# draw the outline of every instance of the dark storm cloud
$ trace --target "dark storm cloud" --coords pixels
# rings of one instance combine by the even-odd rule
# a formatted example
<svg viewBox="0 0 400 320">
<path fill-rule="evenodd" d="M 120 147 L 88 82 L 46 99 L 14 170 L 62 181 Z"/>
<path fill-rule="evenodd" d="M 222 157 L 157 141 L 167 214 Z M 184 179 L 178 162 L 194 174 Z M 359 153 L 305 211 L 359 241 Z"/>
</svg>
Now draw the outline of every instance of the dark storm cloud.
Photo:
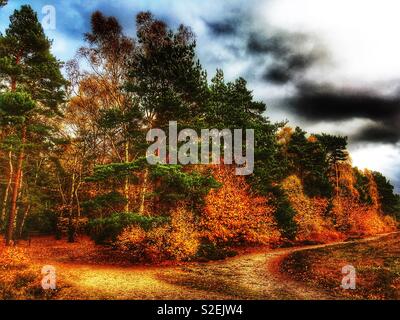
<svg viewBox="0 0 400 320">
<path fill-rule="evenodd" d="M 292 34 L 279 32 L 269 37 L 258 34 L 251 34 L 247 42 L 247 52 L 251 55 L 258 56 L 262 56 L 272 61 L 267 67 L 263 74 L 263 80 L 277 84 L 284 84 L 297 78 L 302 74 L 322 57 L 322 54 L 314 49 L 307 51 L 302 51 L 296 50 L 296 45 L 300 46 L 310 40 L 303 34 Z"/>
<path fill-rule="evenodd" d="M 316 41 L 306 34 L 300 33 L 291 33 L 275 30 L 271 28 L 268 35 L 265 34 L 250 23 L 244 23 L 244 17 L 248 13 L 240 11 L 230 17 L 216 21 L 209 21 L 205 20 L 205 23 L 211 33 L 221 39 L 229 39 L 239 37 L 245 46 L 244 50 L 247 60 L 254 62 L 251 72 L 259 66 L 259 60 L 269 62 L 264 71 L 260 80 L 270 82 L 274 84 L 282 85 L 294 80 L 305 71 L 324 56 L 322 51 Z M 311 48 L 304 48 L 307 43 L 311 44 Z"/>
<path fill-rule="evenodd" d="M 252 33 L 247 40 L 247 51 L 250 55 L 257 56 L 263 56 L 271 61 L 263 74 L 263 80 L 269 82 L 282 85 L 295 80 L 318 61 L 324 57 L 323 51 L 319 49 L 319 45 L 313 43 L 310 49 L 303 49 L 306 43 L 315 40 L 310 37 L 301 33 L 292 33 L 276 32 L 269 37 L 261 34 Z"/>
<path fill-rule="evenodd" d="M 326 86 L 310 79 L 305 80 L 306 73 L 314 68 L 318 68 L 321 62 L 330 58 L 319 40 L 310 35 L 299 32 L 284 32 L 271 27 L 267 30 L 259 30 L 256 24 L 244 23 L 243 16 L 247 13 L 239 11 L 235 14 L 220 20 L 205 22 L 211 33 L 219 37 L 220 41 L 236 38 L 244 45 L 245 59 L 252 61 L 245 76 L 252 79 L 256 70 L 264 69 L 257 73 L 261 77 L 255 80 L 268 85 L 280 86 L 289 85 L 297 89 L 295 95 L 282 104 L 286 110 L 309 123 L 343 121 L 355 119 L 368 119 L 370 124 L 364 127 L 350 138 L 355 142 L 394 143 L 400 140 L 400 96 L 387 97 L 370 90 L 355 90 L 351 88 L 340 89 L 330 85 Z"/>
<path fill-rule="evenodd" d="M 368 119 L 374 121 L 374 123 L 364 128 L 352 137 L 354 141 L 360 141 L 381 142 L 394 143 L 400 140 L 400 96 L 393 96 L 389 97 L 366 91 L 355 91 L 348 89 L 339 89 L 328 86 L 307 83 L 297 85 L 298 95 L 290 99 L 288 106 L 291 112 L 301 117 L 313 122 L 322 121 L 338 121 L 359 118 Z"/>
<path fill-rule="evenodd" d="M 333 87 L 309 83 L 306 84 L 300 84 L 297 86 L 298 92 L 298 96 L 294 98 L 291 104 L 292 110 L 297 114 L 304 116 L 311 120 L 344 120 L 350 118 L 365 118 L 379 120 L 391 119 L 400 113 L 400 97 L 387 97 L 365 91 L 353 91 L 349 89 L 337 89 Z"/>
<path fill-rule="evenodd" d="M 291 53 L 289 50 L 286 55 L 283 55 L 279 57 L 275 57 L 275 61 L 271 65 L 267 67 L 263 76 L 264 80 L 277 84 L 285 84 L 291 81 L 296 79 L 304 73 L 308 68 L 314 64 L 318 57 L 311 55 L 313 54 L 295 53 Z"/>
<path fill-rule="evenodd" d="M 228 20 L 214 22 L 206 21 L 205 22 L 210 31 L 215 35 L 220 36 L 234 35 L 238 32 L 239 28 L 239 24 L 238 26 L 240 20 L 236 19 L 226 19 Z"/>
<path fill-rule="evenodd" d="M 365 141 L 377 143 L 385 142 L 394 144 L 400 140 L 400 125 L 393 123 L 387 123 L 385 124 L 368 126 L 364 128 L 359 132 L 352 137 L 352 141 L 356 142 L 360 142 Z"/>
</svg>

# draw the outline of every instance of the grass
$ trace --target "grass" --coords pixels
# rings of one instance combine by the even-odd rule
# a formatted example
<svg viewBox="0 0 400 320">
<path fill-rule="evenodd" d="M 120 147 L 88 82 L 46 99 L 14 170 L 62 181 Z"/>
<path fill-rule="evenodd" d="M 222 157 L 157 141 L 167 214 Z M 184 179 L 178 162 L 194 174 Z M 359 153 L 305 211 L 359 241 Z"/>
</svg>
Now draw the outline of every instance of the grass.
<svg viewBox="0 0 400 320">
<path fill-rule="evenodd" d="M 355 243 L 350 243 L 339 246 L 310 250 L 305 250 L 292 253 L 285 259 L 281 263 L 280 269 L 294 279 L 302 282 L 312 288 L 317 288 L 328 292 L 335 297 L 346 299 L 381 299 L 396 300 L 400 299 L 400 234 L 393 234 L 375 241 Z M 355 267 L 356 271 L 356 289 L 352 290 L 345 290 L 340 287 L 343 279 L 342 268 L 347 265 L 351 265 Z"/>
</svg>

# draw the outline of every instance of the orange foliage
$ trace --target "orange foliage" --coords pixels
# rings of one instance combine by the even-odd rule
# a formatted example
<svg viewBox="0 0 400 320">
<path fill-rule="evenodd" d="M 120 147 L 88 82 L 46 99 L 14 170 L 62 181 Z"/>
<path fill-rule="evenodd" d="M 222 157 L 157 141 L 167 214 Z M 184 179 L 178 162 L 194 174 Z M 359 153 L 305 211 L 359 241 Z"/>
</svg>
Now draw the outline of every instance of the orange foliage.
<svg viewBox="0 0 400 320">
<path fill-rule="evenodd" d="M 236 176 L 233 167 L 220 165 L 213 167 L 213 174 L 216 180 L 222 184 L 220 188 L 211 190 L 205 199 L 206 205 L 200 220 L 201 236 L 214 243 L 257 244 L 266 244 L 277 241 L 281 235 L 276 227 L 273 216 L 275 208 L 271 205 L 266 197 L 257 196 L 252 193 L 250 187 L 246 182 L 244 176 Z"/>
<path fill-rule="evenodd" d="M 176 211 L 171 214 L 171 223 L 153 228 L 146 232 L 140 226 L 134 225 L 126 228 L 118 238 L 116 242 L 116 246 L 123 253 L 138 261 L 142 260 L 146 260 L 154 262 L 158 262 L 164 260 L 175 260 L 180 261 L 189 259 L 197 253 L 200 243 L 197 230 L 195 228 L 192 214 L 182 207 L 178 207 Z"/>
<path fill-rule="evenodd" d="M 43 298 L 46 294 L 41 288 L 40 284 L 41 278 L 40 269 L 33 267 L 24 249 L 15 247 L 2 248 L 0 244 L 0 300 L 9 299 L 15 300 L 26 299 Z"/>
<path fill-rule="evenodd" d="M 361 202 L 359 193 L 355 187 L 355 180 L 354 171 L 349 163 L 339 164 L 340 181 L 339 182 L 339 193 L 333 198 L 333 209 L 332 211 L 336 227 L 340 230 L 350 235 L 355 235 L 359 236 L 366 235 L 372 235 L 396 230 L 396 223 L 393 218 L 383 215 L 381 211 L 381 206 L 379 200 L 379 195 L 377 186 L 372 174 L 367 170 L 363 173 L 368 179 L 368 192 L 371 199 L 372 203 L 367 205 Z"/>
<path fill-rule="evenodd" d="M 326 242 L 335 241 L 343 238 L 343 235 L 336 231 L 329 219 L 325 217 L 328 205 L 328 200 L 324 198 L 309 198 L 304 192 L 302 184 L 299 178 L 293 175 L 283 181 L 282 186 L 293 208 L 296 212 L 294 219 L 297 225 L 297 231 L 296 240 L 301 241 Z"/>
</svg>

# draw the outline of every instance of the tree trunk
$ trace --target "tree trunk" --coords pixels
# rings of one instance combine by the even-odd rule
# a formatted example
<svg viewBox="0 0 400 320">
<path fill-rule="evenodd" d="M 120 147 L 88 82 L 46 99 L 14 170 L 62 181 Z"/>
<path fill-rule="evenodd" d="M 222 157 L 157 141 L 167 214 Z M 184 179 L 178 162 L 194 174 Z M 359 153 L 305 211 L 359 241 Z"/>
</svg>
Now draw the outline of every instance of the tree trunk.
<svg viewBox="0 0 400 320">
<path fill-rule="evenodd" d="M 16 170 L 16 173 L 14 177 L 14 183 L 12 193 L 11 206 L 9 215 L 8 220 L 8 224 L 6 230 L 6 246 L 10 246 L 13 238 L 14 230 L 14 225 L 16 216 L 17 204 L 18 196 L 20 188 L 22 172 L 23 162 L 25 154 L 24 153 L 24 146 L 26 142 L 27 129 L 25 124 L 22 129 L 21 140 L 21 147 L 18 158 Z"/>
<path fill-rule="evenodd" d="M 18 196 L 17 197 L 18 201 L 17 199 L 16 216 L 16 223 L 15 223 L 18 230 L 19 220 L 19 216 L 20 208 L 22 197 L 23 186 L 24 180 L 24 173 L 22 169 L 21 174 L 20 183 Z M 19 235 L 17 234 L 19 233 L 15 233 L 15 236 Z M 14 240 L 16 240 L 15 238 Z"/>
<path fill-rule="evenodd" d="M 12 155 L 12 151 L 9 151 L 9 175 L 5 192 L 2 204 L 2 210 L 0 214 L 0 223 L 2 222 L 6 215 L 7 206 L 8 202 L 9 192 L 11 188 L 12 181 L 13 175 L 13 170 Z"/>
<path fill-rule="evenodd" d="M 21 239 L 23 231 L 23 229 L 26 218 L 28 215 L 31 209 L 31 204 L 28 204 L 28 205 L 24 211 L 23 212 L 17 227 L 17 235 L 19 239 Z"/>
<path fill-rule="evenodd" d="M 147 191 L 148 176 L 149 172 L 148 173 L 148 168 L 146 168 L 144 173 L 142 189 L 141 194 L 141 198 L 139 212 L 142 215 L 144 215 L 145 211 L 145 198 Z"/>
<path fill-rule="evenodd" d="M 336 192 L 338 199 L 339 197 L 339 176 L 338 165 L 339 164 L 335 163 L 335 167 L 336 179 Z"/>
<path fill-rule="evenodd" d="M 73 172 L 71 180 L 71 186 L 69 198 L 69 217 L 68 236 L 68 242 L 70 243 L 74 243 L 75 241 L 75 237 L 76 233 L 74 221 L 73 216 L 73 204 L 75 192 L 75 183 L 76 177 L 75 172 Z M 74 170 L 76 165 L 77 160 L 75 157 L 75 163 Z"/>
<path fill-rule="evenodd" d="M 75 197 L 77 208 L 77 218 L 79 219 L 81 216 L 81 209 L 79 197 L 79 189 L 81 185 L 81 181 L 80 181 L 77 186 L 75 190 Z"/>
<path fill-rule="evenodd" d="M 129 175 L 126 175 L 125 179 L 124 188 L 124 194 L 126 203 L 125 206 L 125 211 L 127 214 L 130 210 L 130 197 L 129 179 Z M 125 145 L 125 162 L 126 164 L 129 163 L 129 142 L 126 142 Z"/>
</svg>

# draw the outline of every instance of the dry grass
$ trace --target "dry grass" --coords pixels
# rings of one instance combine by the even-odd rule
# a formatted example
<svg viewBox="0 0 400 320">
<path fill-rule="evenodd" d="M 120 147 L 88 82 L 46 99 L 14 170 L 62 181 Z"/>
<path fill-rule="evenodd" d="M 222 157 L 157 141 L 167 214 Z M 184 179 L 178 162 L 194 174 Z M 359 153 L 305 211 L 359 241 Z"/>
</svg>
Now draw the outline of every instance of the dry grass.
<svg viewBox="0 0 400 320">
<path fill-rule="evenodd" d="M 285 272 L 291 276 L 295 280 L 300 281 L 314 289 L 321 289 L 326 291 L 338 298 L 349 299 L 391 299 L 396 300 L 400 299 L 400 234 L 393 234 L 380 239 L 368 242 L 343 244 L 339 246 L 328 247 L 312 250 L 306 250 L 295 252 L 284 259 L 281 265 L 281 271 Z M 345 290 L 341 288 L 343 276 L 341 272 L 342 268 L 347 265 L 353 265 L 356 269 L 356 290 Z"/>
</svg>

